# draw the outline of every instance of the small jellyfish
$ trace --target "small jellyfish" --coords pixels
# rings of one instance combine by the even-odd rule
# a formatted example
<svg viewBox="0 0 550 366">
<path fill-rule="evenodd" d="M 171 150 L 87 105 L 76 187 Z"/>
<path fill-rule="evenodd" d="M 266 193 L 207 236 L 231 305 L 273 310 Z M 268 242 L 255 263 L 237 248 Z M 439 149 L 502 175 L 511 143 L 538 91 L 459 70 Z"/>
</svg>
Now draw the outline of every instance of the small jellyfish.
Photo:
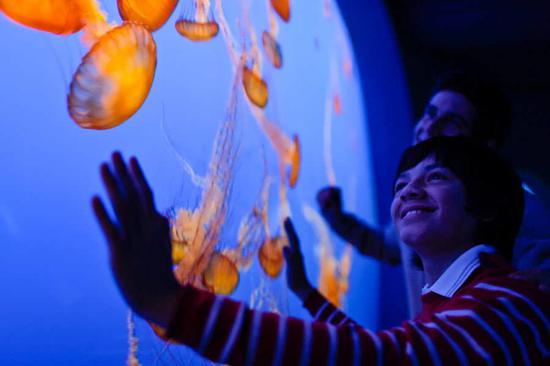
<svg viewBox="0 0 550 366">
<path fill-rule="evenodd" d="M 225 255 L 219 252 L 214 252 L 211 256 L 207 267 L 203 274 L 203 283 L 206 288 L 217 294 L 228 295 L 232 293 L 236 288 L 239 282 L 239 271 L 233 262 Z"/>
<path fill-rule="evenodd" d="M 195 0 L 195 10 L 193 16 L 188 16 L 182 15 L 176 23 L 176 30 L 184 37 L 193 41 L 207 41 L 215 37 L 219 31 L 219 25 L 212 17 L 208 15 L 210 10 L 210 0 Z"/>
<path fill-rule="evenodd" d="M 259 251 L 258 256 L 260 264 L 265 273 L 269 276 L 273 278 L 277 277 L 280 273 L 283 267 L 284 262 L 284 258 L 282 250 L 286 243 L 286 238 L 282 236 L 277 236 L 272 238 L 265 241 L 262 245 Z"/>
<path fill-rule="evenodd" d="M 81 1 L 51 0 L 47 1 L 41 0 L 0 0 L 0 11 L 4 13 L 7 17 L 18 23 L 31 28 L 56 34 L 65 35 L 76 33 L 84 27 L 85 23 L 85 19 L 82 13 Z"/>
<path fill-rule="evenodd" d="M 293 139 L 292 149 L 291 147 L 289 156 L 290 166 L 290 170 L 288 174 L 288 183 L 291 188 L 295 187 L 299 176 L 301 161 L 301 150 L 299 137 L 294 134 Z"/>
<path fill-rule="evenodd" d="M 337 114 L 341 114 L 342 112 L 342 102 L 339 94 L 334 94 L 333 99 L 333 104 L 334 112 Z"/>
<path fill-rule="evenodd" d="M 274 37 L 267 31 L 263 31 L 262 36 L 262 44 L 267 58 L 270 62 L 275 68 L 281 68 L 283 61 L 280 46 Z"/>
<path fill-rule="evenodd" d="M 253 70 L 245 66 L 243 66 L 242 78 L 243 84 L 246 94 L 252 103 L 258 107 L 265 108 L 268 100 L 268 88 L 266 82 Z"/>
<path fill-rule="evenodd" d="M 212 20 L 203 22 L 194 21 L 189 19 L 181 18 L 176 23 L 176 29 L 181 35 L 190 40 L 195 41 L 207 41 L 213 38 L 217 35 L 219 31 L 219 27 L 218 23 Z"/>
<path fill-rule="evenodd" d="M 142 26 L 134 23 L 125 23 L 104 34 L 84 57 L 76 72 L 70 85 L 70 92 L 68 96 L 68 108 L 71 118 L 83 128 L 96 129 L 108 129 L 119 125 L 132 116 L 141 106 L 147 97 L 153 80 L 156 67 L 156 46 L 150 32 Z"/>
<path fill-rule="evenodd" d="M 164 25 L 173 12 L 179 0 L 117 0 L 118 11 L 122 19 L 138 23 L 144 25 L 148 30 L 152 32 L 158 29 Z"/>
<path fill-rule="evenodd" d="M 271 4 L 273 8 L 282 19 L 286 22 L 288 22 L 290 18 L 290 0 L 271 0 Z"/>
</svg>

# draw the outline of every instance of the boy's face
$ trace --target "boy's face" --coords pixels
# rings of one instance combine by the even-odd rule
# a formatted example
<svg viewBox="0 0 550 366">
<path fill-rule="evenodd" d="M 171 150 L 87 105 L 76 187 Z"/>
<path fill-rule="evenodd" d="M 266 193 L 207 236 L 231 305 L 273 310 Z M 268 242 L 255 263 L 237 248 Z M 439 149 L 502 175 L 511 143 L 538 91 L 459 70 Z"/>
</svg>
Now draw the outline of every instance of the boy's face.
<svg viewBox="0 0 550 366">
<path fill-rule="evenodd" d="M 392 218 L 400 235 L 401 240 L 413 248 L 421 255 L 436 255 L 442 251 L 455 250 L 460 246 L 473 244 L 476 224 L 476 220 L 465 210 L 466 196 L 464 187 L 460 180 L 447 168 L 436 162 L 433 157 L 429 156 L 414 167 L 402 173 L 396 181 L 391 209 Z"/>
<path fill-rule="evenodd" d="M 471 102 L 461 94 L 456 92 L 444 90 L 436 93 L 429 102 L 422 117 L 416 124 L 414 134 L 414 144 L 421 142 L 429 138 L 437 136 L 470 136 L 472 132 L 472 127 L 475 117 L 475 109 Z"/>
</svg>

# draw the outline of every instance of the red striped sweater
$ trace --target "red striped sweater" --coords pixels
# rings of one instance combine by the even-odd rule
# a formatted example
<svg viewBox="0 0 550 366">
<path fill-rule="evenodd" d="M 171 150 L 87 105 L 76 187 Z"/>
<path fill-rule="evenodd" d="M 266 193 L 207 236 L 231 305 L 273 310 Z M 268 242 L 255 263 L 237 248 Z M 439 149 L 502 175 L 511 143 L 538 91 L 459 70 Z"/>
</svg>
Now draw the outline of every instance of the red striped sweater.
<svg viewBox="0 0 550 366">
<path fill-rule="evenodd" d="M 187 345 L 213 361 L 238 365 L 394 365 L 400 364 L 423 365 L 463 365 L 467 364 L 510 365 L 550 365 L 550 302 L 533 284 L 511 278 L 509 269 L 482 266 L 475 272 L 464 286 L 450 299 L 431 293 L 423 297 L 423 312 L 413 321 L 406 321 L 401 326 L 375 333 L 359 326 L 317 293 L 313 293 L 304 304 L 316 319 L 312 322 L 250 309 L 244 304 L 188 286 L 182 288 L 179 306 L 170 323 L 167 335 L 173 340 Z"/>
</svg>

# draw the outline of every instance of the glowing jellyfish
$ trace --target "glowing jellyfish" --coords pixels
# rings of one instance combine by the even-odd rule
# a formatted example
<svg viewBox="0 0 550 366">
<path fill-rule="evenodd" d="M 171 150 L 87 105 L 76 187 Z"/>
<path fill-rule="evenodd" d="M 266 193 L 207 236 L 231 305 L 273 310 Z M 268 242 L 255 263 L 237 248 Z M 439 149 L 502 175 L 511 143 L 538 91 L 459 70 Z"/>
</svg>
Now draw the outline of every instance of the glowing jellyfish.
<svg viewBox="0 0 550 366">
<path fill-rule="evenodd" d="M 269 32 L 265 31 L 262 34 L 262 43 L 266 57 L 275 68 L 281 68 L 283 61 L 280 46 L 273 36 Z"/>
<path fill-rule="evenodd" d="M 213 38 L 218 34 L 219 30 L 219 25 L 214 21 L 199 22 L 186 19 L 182 18 L 176 22 L 176 29 L 181 35 L 190 40 L 195 41 L 207 41 Z"/>
<path fill-rule="evenodd" d="M 144 25 L 149 31 L 153 32 L 163 26 L 173 12 L 179 0 L 117 0 L 118 11 L 122 19 L 138 23 Z"/>
<path fill-rule="evenodd" d="M 333 104 L 334 112 L 337 114 L 341 114 L 342 112 L 342 102 L 339 94 L 335 94 L 333 97 Z"/>
<path fill-rule="evenodd" d="M 68 97 L 68 107 L 71 118 L 83 128 L 96 129 L 109 129 L 121 124 L 134 114 L 141 106 L 148 95 L 154 76 L 156 65 L 156 45 L 149 31 L 139 24 L 126 23 L 104 34 L 84 57 L 75 74 L 70 86 L 70 93 Z"/>
<path fill-rule="evenodd" d="M 51 0 L 47 1 L 43 0 L 0 0 L 0 10 L 8 17 L 14 21 L 23 25 L 31 28 L 56 34 L 71 34 L 77 32 L 83 28 L 86 23 L 81 11 L 81 1 Z"/>
<path fill-rule="evenodd" d="M 220 28 L 217 22 L 212 17 L 208 15 L 210 10 L 210 0 L 195 0 L 195 13 L 193 17 L 186 16 L 182 16 L 176 23 L 175 27 L 179 34 L 188 39 L 194 41 L 207 41 L 215 37 L 218 33 Z"/>
<path fill-rule="evenodd" d="M 291 188 L 295 187 L 299 176 L 300 167 L 301 163 L 301 151 L 300 142 L 298 136 L 294 134 L 293 138 L 293 142 L 292 147 L 289 152 L 289 156 L 287 160 L 290 162 L 290 171 L 288 175 L 288 183 Z"/>
<path fill-rule="evenodd" d="M 245 66 L 244 65 L 242 72 L 242 79 L 244 88 L 247 96 L 252 103 L 258 107 L 265 108 L 268 100 L 268 88 L 266 82 L 260 77 L 256 71 Z"/>
<path fill-rule="evenodd" d="M 316 247 L 316 252 L 319 258 L 320 271 L 318 279 L 318 290 L 328 299 L 337 306 L 341 306 L 344 297 L 348 290 L 348 280 L 351 267 L 351 261 L 352 249 L 348 243 L 340 259 L 336 259 L 333 253 L 333 247 L 330 238 L 329 229 L 324 220 L 317 211 L 309 206 L 303 205 L 303 211 L 304 217 L 312 224 L 316 232 L 319 242 Z"/>
<path fill-rule="evenodd" d="M 271 0 L 271 4 L 273 8 L 282 19 L 286 22 L 288 22 L 290 18 L 290 0 Z"/>
<path fill-rule="evenodd" d="M 211 290 L 230 291 L 232 282 L 235 287 L 239 280 L 231 282 L 221 282 L 217 272 L 224 273 L 231 279 L 228 263 L 223 258 L 232 262 L 227 256 L 217 253 L 215 249 L 219 244 L 220 234 L 225 221 L 235 153 L 233 145 L 233 139 L 236 116 L 238 77 L 235 77 L 231 92 L 231 96 L 226 116 L 213 142 L 212 153 L 209 164 L 208 174 L 205 178 L 196 176 L 190 165 L 181 158 L 185 162 L 186 172 L 190 174 L 192 182 L 196 184 L 202 189 L 201 197 L 198 207 L 193 210 L 179 209 L 176 218 L 171 222 L 172 228 L 172 243 L 177 245 L 178 249 L 172 253 L 174 261 L 178 261 L 175 271 L 175 275 L 178 281 L 183 284 L 188 283 Z M 214 255 L 219 258 L 213 262 Z"/>
<path fill-rule="evenodd" d="M 239 282 L 239 272 L 234 262 L 230 260 L 227 256 L 219 252 L 215 252 L 211 256 L 207 267 L 203 274 L 203 283 L 207 289 L 217 294 L 228 295 L 232 293 L 236 288 Z"/>
<path fill-rule="evenodd" d="M 283 236 L 277 236 L 265 241 L 261 247 L 258 254 L 259 262 L 262 268 L 267 275 L 273 278 L 277 277 L 282 270 L 284 262 L 283 250 L 283 246 L 287 245 L 287 239 Z"/>
<path fill-rule="evenodd" d="M 318 280 L 318 289 L 330 302 L 339 307 L 342 306 L 343 299 L 349 288 L 348 278 L 351 267 L 351 246 L 347 245 L 343 254 L 339 261 L 334 257 L 331 251 L 331 247 L 321 247 L 319 252 L 320 262 L 320 272 Z"/>
</svg>

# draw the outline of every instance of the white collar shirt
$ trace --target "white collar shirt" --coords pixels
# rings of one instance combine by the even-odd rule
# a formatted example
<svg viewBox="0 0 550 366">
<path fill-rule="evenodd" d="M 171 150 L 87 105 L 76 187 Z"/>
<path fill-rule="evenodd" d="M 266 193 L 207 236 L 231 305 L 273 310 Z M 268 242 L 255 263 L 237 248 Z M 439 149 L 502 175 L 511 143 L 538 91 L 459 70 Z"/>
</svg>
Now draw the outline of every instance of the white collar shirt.
<svg viewBox="0 0 550 366">
<path fill-rule="evenodd" d="M 492 246 L 484 244 L 479 244 L 469 249 L 463 253 L 456 259 L 453 262 L 431 286 L 425 285 L 422 289 L 422 295 L 432 292 L 448 298 L 452 297 L 455 293 L 465 282 L 470 276 L 480 265 L 479 255 L 482 253 L 493 253 L 497 250 Z"/>
</svg>

